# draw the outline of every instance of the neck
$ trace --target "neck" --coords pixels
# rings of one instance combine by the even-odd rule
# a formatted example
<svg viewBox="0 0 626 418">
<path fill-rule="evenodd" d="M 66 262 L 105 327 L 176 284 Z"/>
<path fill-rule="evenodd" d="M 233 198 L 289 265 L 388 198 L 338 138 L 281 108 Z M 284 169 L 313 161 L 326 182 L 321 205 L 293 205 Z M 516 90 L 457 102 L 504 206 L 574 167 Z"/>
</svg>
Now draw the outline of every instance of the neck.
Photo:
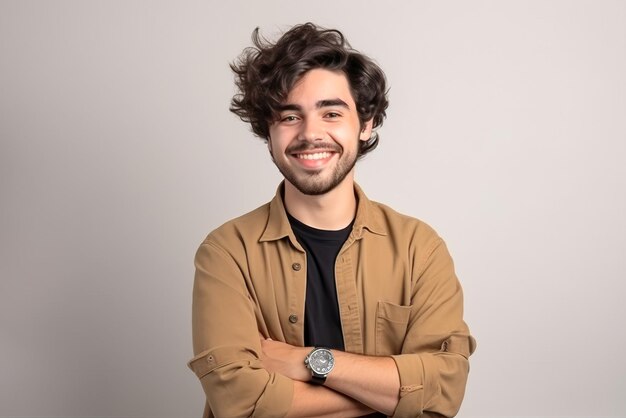
<svg viewBox="0 0 626 418">
<path fill-rule="evenodd" d="M 354 191 L 354 181 L 352 175 L 348 175 L 339 185 L 332 190 L 322 195 L 306 195 L 302 193 L 286 180 L 285 183 L 285 193 L 284 200 L 286 209 L 290 214 L 301 222 L 311 227 L 324 230 L 339 230 L 345 228 L 351 223 L 355 216 L 357 203 Z"/>
</svg>

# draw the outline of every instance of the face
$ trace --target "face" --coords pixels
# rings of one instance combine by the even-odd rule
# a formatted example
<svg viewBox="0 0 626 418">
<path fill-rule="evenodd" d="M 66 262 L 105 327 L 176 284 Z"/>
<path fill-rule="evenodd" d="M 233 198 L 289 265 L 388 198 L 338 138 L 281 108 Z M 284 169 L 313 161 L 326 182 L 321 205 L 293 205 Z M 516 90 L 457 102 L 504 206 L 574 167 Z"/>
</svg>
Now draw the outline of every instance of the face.
<svg viewBox="0 0 626 418">
<path fill-rule="evenodd" d="M 352 179 L 352 170 L 356 162 L 358 154 L 359 140 L 367 140 L 371 135 L 371 121 L 361 126 L 347 78 L 343 73 L 320 69 L 314 69 L 306 73 L 296 84 L 281 107 L 278 120 L 270 124 L 270 136 L 268 144 L 274 162 L 287 181 L 303 194 L 310 195 L 318 195 L 327 193 L 346 180 L 349 174 Z"/>
</svg>

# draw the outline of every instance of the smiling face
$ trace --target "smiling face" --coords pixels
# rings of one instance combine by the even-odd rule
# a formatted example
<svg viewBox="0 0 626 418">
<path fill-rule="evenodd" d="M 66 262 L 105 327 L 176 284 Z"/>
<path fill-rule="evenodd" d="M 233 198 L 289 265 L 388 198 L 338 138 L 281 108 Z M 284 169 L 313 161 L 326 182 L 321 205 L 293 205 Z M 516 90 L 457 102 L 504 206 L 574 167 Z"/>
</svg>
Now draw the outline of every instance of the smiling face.
<svg viewBox="0 0 626 418">
<path fill-rule="evenodd" d="M 279 118 L 270 125 L 270 137 L 268 143 L 273 160 L 287 182 L 305 195 L 319 195 L 327 193 L 346 180 L 352 181 L 352 170 L 356 162 L 358 154 L 359 140 L 365 141 L 371 137 L 371 120 L 361 126 L 353 97 L 346 77 L 343 73 L 320 69 L 315 69 L 308 72 L 297 82 L 280 109 Z"/>
</svg>

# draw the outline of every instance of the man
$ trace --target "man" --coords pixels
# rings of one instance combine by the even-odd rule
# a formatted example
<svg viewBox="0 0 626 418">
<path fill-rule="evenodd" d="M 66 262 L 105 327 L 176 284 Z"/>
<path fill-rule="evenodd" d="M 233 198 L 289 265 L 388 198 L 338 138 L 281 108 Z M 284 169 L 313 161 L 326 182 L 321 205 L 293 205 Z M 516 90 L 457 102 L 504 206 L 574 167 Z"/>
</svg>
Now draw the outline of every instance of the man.
<svg viewBox="0 0 626 418">
<path fill-rule="evenodd" d="M 371 415 L 440 417 L 455 415 L 460 407 L 469 369 L 468 358 L 476 346 L 462 318 L 462 292 L 444 243 L 428 225 L 369 200 L 353 180 L 356 160 L 376 147 L 379 138 L 373 130 L 382 124 L 387 106 L 385 75 L 372 60 L 350 48 L 340 32 L 306 24 L 293 27 L 274 44 L 259 38 L 258 29 L 253 33 L 254 48 L 247 49 L 232 66 L 239 92 L 233 99 L 231 110 L 251 125 L 255 134 L 267 141 L 270 156 L 284 177 L 273 201 L 212 231 L 197 251 L 193 302 L 194 359 L 188 364 L 200 379 L 207 397 L 205 416 L 228 417 L 349 417 Z"/>
</svg>

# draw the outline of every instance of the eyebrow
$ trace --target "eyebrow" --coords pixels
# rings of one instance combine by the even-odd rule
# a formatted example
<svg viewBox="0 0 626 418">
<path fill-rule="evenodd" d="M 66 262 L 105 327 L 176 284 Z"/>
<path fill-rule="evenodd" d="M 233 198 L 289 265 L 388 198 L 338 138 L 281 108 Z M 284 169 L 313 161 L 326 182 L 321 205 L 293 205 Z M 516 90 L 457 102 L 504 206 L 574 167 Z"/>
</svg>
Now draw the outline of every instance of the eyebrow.
<svg viewBox="0 0 626 418">
<path fill-rule="evenodd" d="M 318 109 L 326 107 L 343 107 L 349 110 L 349 105 L 344 101 L 338 98 L 333 99 L 328 99 L 320 100 L 316 102 L 315 107 Z M 301 105 L 287 103 L 279 106 L 277 111 L 301 111 L 302 109 Z"/>
</svg>

